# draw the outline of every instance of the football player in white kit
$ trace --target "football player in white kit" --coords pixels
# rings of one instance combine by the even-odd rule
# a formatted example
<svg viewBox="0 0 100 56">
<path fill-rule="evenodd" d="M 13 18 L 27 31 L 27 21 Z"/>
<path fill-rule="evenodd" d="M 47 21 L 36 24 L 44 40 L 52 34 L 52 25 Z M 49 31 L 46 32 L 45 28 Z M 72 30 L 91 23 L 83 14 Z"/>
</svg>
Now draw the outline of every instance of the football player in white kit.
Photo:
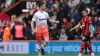
<svg viewBox="0 0 100 56">
<path fill-rule="evenodd" d="M 40 2 L 39 5 L 39 9 L 33 16 L 31 23 L 32 33 L 34 34 L 36 31 L 36 38 L 38 43 L 37 48 L 38 52 L 38 56 L 41 56 L 41 52 L 43 56 L 44 54 L 44 46 L 45 48 L 48 44 L 49 40 L 49 34 L 48 29 L 47 20 L 49 20 L 51 22 L 59 23 L 59 21 L 56 21 L 50 18 L 47 12 L 43 10 L 47 7 L 46 6 L 45 3 Z M 44 40 L 44 45 L 41 45 L 42 37 Z M 34 21 L 36 25 L 36 29 L 34 29 Z"/>
</svg>

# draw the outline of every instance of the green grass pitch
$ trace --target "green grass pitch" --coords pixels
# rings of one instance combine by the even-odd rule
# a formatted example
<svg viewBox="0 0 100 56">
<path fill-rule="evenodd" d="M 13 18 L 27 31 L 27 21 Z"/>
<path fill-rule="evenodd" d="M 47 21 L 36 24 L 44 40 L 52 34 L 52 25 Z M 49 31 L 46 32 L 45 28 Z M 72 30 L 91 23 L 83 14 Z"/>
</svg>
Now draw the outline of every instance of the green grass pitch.
<svg viewBox="0 0 100 56">
<path fill-rule="evenodd" d="M 0 54 L 0 56 L 37 56 L 39 55 L 29 54 Z M 51 54 L 47 54 L 42 56 L 78 56 L 76 55 L 69 55 L 65 54 L 67 55 L 61 55 Z M 82 55 L 85 56 L 91 56 L 89 55 Z M 96 56 L 100 56 L 100 55 L 96 55 Z"/>
</svg>

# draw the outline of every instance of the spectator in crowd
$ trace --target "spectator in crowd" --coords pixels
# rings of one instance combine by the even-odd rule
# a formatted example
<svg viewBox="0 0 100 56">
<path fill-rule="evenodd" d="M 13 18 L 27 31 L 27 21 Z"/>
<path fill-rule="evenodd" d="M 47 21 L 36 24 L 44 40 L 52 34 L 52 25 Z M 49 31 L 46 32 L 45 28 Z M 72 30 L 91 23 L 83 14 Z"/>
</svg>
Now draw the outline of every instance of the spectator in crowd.
<svg viewBox="0 0 100 56">
<path fill-rule="evenodd" d="M 30 15 L 27 13 L 26 13 L 24 18 L 22 19 L 23 23 L 25 22 L 27 26 L 27 27 L 31 28 L 30 22 L 28 21 L 31 21 Z"/>
<path fill-rule="evenodd" d="M 100 18 L 100 0 L 97 0 L 96 2 L 97 10 L 99 16 Z"/>
<path fill-rule="evenodd" d="M 93 21 L 93 19 L 97 14 L 96 8 L 95 7 L 91 7 L 90 15 L 92 19 Z"/>
<path fill-rule="evenodd" d="M 60 31 L 57 27 L 58 24 L 54 23 L 50 23 L 51 26 L 49 27 L 50 29 L 50 34 L 52 35 L 52 39 L 55 40 L 59 39 L 59 33 Z"/>
<path fill-rule="evenodd" d="M 82 0 L 72 0 L 74 1 L 74 5 L 77 6 L 80 2 Z"/>
<path fill-rule="evenodd" d="M 6 0 L 5 4 L 5 8 L 9 8 L 7 7 L 11 6 L 11 1 L 13 0 Z"/>
<path fill-rule="evenodd" d="M 90 8 L 94 7 L 97 8 L 96 3 L 92 0 L 90 0 L 87 4 L 88 7 Z"/>
<path fill-rule="evenodd" d="M 92 24 L 94 28 L 95 31 L 95 33 L 100 25 L 100 22 L 98 18 L 98 16 L 95 16 L 93 20 L 93 23 Z"/>
<path fill-rule="evenodd" d="M 58 13 L 60 18 L 63 18 L 64 16 L 64 9 L 62 5 L 61 6 L 60 4 Z"/>
<path fill-rule="evenodd" d="M 92 24 L 94 28 L 94 32 L 93 33 L 95 38 L 97 35 L 98 30 L 99 32 L 98 27 L 100 26 L 100 22 L 98 16 L 95 16 L 93 20 L 93 23 Z"/>
<path fill-rule="evenodd" d="M 73 0 L 69 0 L 68 3 L 69 7 L 72 8 L 76 5 L 75 4 Z"/>
<path fill-rule="evenodd" d="M 11 14 L 11 19 L 12 23 L 10 25 L 11 30 L 15 24 L 16 18 L 15 20 L 16 16 L 14 13 L 12 16 Z"/>
<path fill-rule="evenodd" d="M 76 24 L 75 20 L 74 19 L 73 17 L 70 21 L 68 29 L 66 29 L 66 33 L 68 37 L 68 40 L 74 40 L 75 39 L 74 35 L 75 37 L 75 30 L 71 32 L 69 30 L 75 26 Z"/>
<path fill-rule="evenodd" d="M 33 14 L 28 14 L 26 13 L 24 18 L 22 18 L 22 25 L 24 26 L 25 30 L 26 39 L 29 40 L 35 40 L 35 35 L 32 35 L 31 28 L 31 20 L 33 16 L 34 13 L 38 11 L 36 9 L 31 13 Z"/>
<path fill-rule="evenodd" d="M 89 4 L 90 2 L 90 0 L 83 0 L 85 4 Z"/>
<path fill-rule="evenodd" d="M 1 0 L 0 3 L 0 12 L 4 11 L 5 7 L 5 0 Z"/>
<path fill-rule="evenodd" d="M 50 22 L 49 24 L 50 28 L 49 26 L 50 30 L 50 35 L 53 37 L 51 38 L 55 40 L 60 38 L 57 36 L 58 34 L 58 27 L 57 29 L 58 24 L 56 23 Z M 52 6 L 50 11 L 49 14 L 52 19 L 57 20 L 57 8 L 56 10 L 55 6 Z"/>
<path fill-rule="evenodd" d="M 74 16 L 73 16 L 76 22 L 78 23 L 81 19 L 81 15 L 77 9 L 76 8 L 75 12 Z"/>
<path fill-rule="evenodd" d="M 100 25 L 97 30 L 96 39 L 96 40 L 100 40 Z"/>
<path fill-rule="evenodd" d="M 3 27 L 1 25 L 0 27 L 0 43 L 2 41 L 3 31 Z"/>
<path fill-rule="evenodd" d="M 64 9 L 61 4 L 59 7 L 59 10 L 57 12 L 57 20 L 61 21 L 60 22 L 59 24 L 61 24 L 62 23 L 62 19 L 64 16 Z M 59 25 L 59 26 L 60 26 L 61 25 Z"/>
<path fill-rule="evenodd" d="M 70 10 L 68 3 L 68 0 L 64 0 L 64 4 L 63 2 L 62 4 L 64 11 L 64 17 L 68 17 L 68 13 Z"/>
<path fill-rule="evenodd" d="M 62 28 L 66 29 L 69 28 L 69 24 L 68 19 L 64 17 L 63 20 Z"/>
<path fill-rule="evenodd" d="M 76 24 L 76 22 L 74 18 L 71 18 L 70 23 L 73 28 Z"/>
<path fill-rule="evenodd" d="M 72 17 L 73 15 L 73 14 L 75 7 L 75 2 L 73 0 L 69 0 L 68 3 L 70 9 L 69 16 Z"/>
<path fill-rule="evenodd" d="M 11 33 L 10 24 L 6 24 L 3 32 L 3 42 L 9 42 L 11 39 L 11 35 L 12 37 Z"/>
<path fill-rule="evenodd" d="M 24 39 L 31 40 L 35 38 L 32 37 L 32 33 L 30 28 L 28 27 L 27 27 L 26 23 L 23 23 L 24 25 L 26 38 Z"/>
<path fill-rule="evenodd" d="M 83 12 L 82 11 L 86 6 L 82 0 L 80 0 L 79 4 L 76 6 L 76 8 L 79 12 Z"/>
<path fill-rule="evenodd" d="M 0 12 L 1 12 L 8 8 L 16 2 L 19 0 L 0 0 Z"/>
<path fill-rule="evenodd" d="M 66 29 L 70 28 L 69 27 L 69 24 L 68 19 L 64 17 L 63 20 L 62 27 L 59 40 L 67 40 L 68 38 L 67 34 L 66 33 Z"/>
<path fill-rule="evenodd" d="M 17 22 L 16 20 L 15 25 L 12 29 L 12 33 L 14 41 L 15 40 L 24 40 L 26 37 L 25 33 L 25 29 L 23 25 L 18 21 Z"/>
<path fill-rule="evenodd" d="M 55 3 L 53 5 L 57 10 L 59 8 L 59 4 L 60 4 L 58 0 L 55 0 Z"/>
<path fill-rule="evenodd" d="M 59 40 L 67 40 L 68 38 L 66 34 L 66 33 L 65 29 L 61 29 L 60 37 Z"/>
<path fill-rule="evenodd" d="M 52 6 L 49 12 L 50 17 L 54 16 L 54 11 L 57 12 L 56 8 L 53 6 Z"/>
<path fill-rule="evenodd" d="M 52 19 L 57 20 L 57 12 L 55 10 L 53 13 L 53 16 L 51 17 Z M 55 27 L 57 27 L 57 23 L 55 23 L 51 22 L 51 25 Z"/>
<path fill-rule="evenodd" d="M 52 7 L 54 3 L 53 4 L 53 0 L 50 0 L 48 4 L 48 8 L 51 9 L 51 7 Z"/>
<path fill-rule="evenodd" d="M 56 23 L 50 23 L 50 27 L 48 28 L 50 28 L 50 32 L 52 36 L 52 40 L 53 38 L 54 40 L 59 39 L 59 29 L 57 28 L 58 24 Z M 56 20 L 55 16 L 54 18 L 53 16 L 52 19 Z"/>
</svg>

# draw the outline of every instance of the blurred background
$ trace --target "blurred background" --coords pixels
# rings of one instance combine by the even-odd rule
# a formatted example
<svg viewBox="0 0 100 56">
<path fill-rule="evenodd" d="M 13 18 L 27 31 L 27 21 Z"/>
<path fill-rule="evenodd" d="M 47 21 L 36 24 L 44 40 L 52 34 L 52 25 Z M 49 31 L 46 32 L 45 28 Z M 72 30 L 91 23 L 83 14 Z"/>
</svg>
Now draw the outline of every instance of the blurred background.
<svg viewBox="0 0 100 56">
<path fill-rule="evenodd" d="M 12 29 L 15 24 L 16 26 L 15 21 L 19 21 L 20 24 L 24 26 L 25 30 L 23 31 L 25 31 L 25 35 L 27 36 L 23 37 L 26 40 L 35 40 L 35 36 L 31 34 L 31 28 L 30 23 L 33 16 L 35 12 L 39 9 L 38 4 L 38 3 L 42 1 L 42 2 L 46 3 L 47 8 L 44 10 L 46 11 L 50 14 L 49 15 L 52 19 L 60 21 L 60 23 L 59 24 L 53 23 L 48 22 L 49 27 L 49 31 L 50 39 L 53 40 L 77 40 L 81 39 L 81 28 L 79 28 L 71 32 L 69 32 L 69 29 L 75 26 L 82 18 L 83 17 L 81 12 L 82 12 L 83 9 L 87 9 L 88 11 L 88 13 L 92 20 L 92 24 L 95 30 L 93 33 L 94 36 L 93 39 L 100 40 L 100 0 L 0 0 L 0 30 L 1 28 L 0 33 L 0 39 L 2 39 L 2 35 L 4 26 L 8 23 L 10 22 L 10 27 L 11 31 Z M 13 37 L 14 36 L 14 32 L 10 35 L 12 35 L 12 41 L 13 40 L 17 38 Z"/>
</svg>

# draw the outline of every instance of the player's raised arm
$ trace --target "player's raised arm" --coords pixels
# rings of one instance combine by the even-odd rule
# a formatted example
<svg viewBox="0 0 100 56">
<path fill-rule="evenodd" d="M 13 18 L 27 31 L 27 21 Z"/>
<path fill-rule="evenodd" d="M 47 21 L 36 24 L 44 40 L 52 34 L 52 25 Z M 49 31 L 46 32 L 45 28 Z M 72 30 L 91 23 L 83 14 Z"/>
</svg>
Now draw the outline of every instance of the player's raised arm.
<svg viewBox="0 0 100 56">
<path fill-rule="evenodd" d="M 81 24 L 79 23 L 74 27 L 69 30 L 72 31 L 77 28 L 80 27 Z"/>
</svg>

